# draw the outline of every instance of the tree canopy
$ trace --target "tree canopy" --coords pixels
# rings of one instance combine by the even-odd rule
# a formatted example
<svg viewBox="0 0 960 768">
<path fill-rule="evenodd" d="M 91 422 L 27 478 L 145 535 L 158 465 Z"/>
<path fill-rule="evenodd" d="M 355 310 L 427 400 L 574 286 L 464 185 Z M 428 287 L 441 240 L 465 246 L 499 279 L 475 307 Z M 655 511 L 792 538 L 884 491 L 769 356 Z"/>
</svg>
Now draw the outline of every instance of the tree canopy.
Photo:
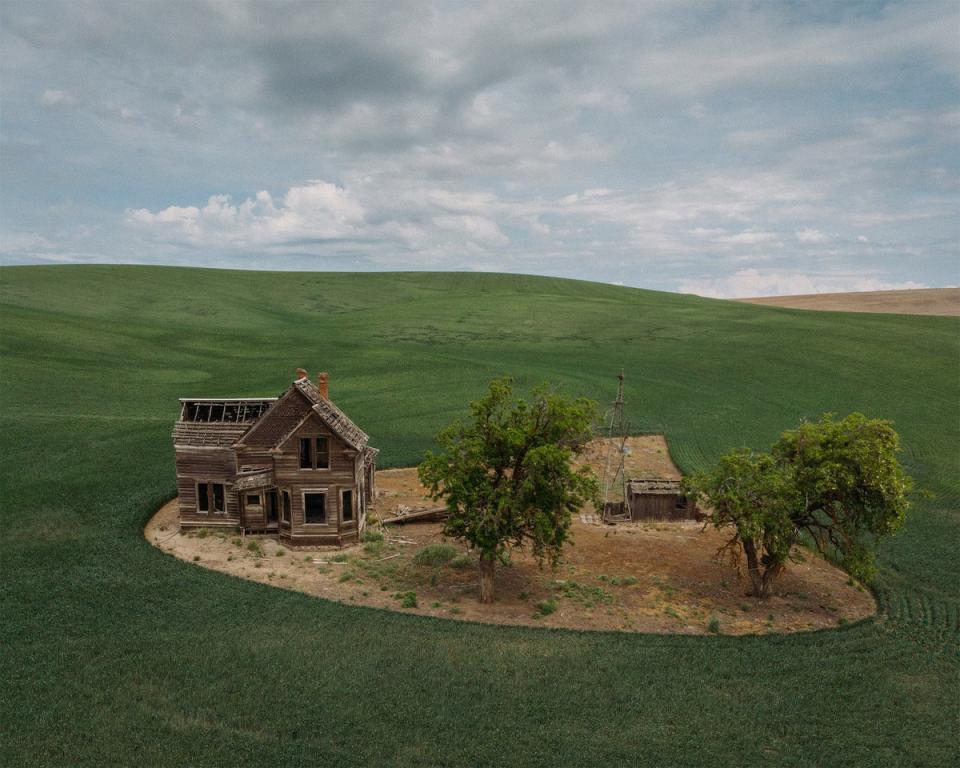
<svg viewBox="0 0 960 768">
<path fill-rule="evenodd" d="M 685 479 L 686 491 L 713 508 L 712 523 L 733 533 L 724 548 L 736 554 L 744 553 L 754 596 L 766 597 L 775 578 L 783 571 L 794 545 L 805 540 L 860 579 L 868 579 L 874 574 L 874 552 L 877 539 L 892 534 L 901 526 L 908 506 L 912 482 L 898 460 L 899 438 L 890 421 L 869 418 L 856 412 L 837 422 L 831 413 L 783 433 L 768 454 L 736 449 L 722 457 L 714 469 Z"/>
<path fill-rule="evenodd" d="M 511 549 L 530 544 L 538 562 L 556 564 L 570 535 L 572 514 L 588 500 L 596 501 L 600 490 L 595 476 L 586 466 L 575 470 L 571 461 L 589 442 L 597 412 L 597 403 L 585 398 L 571 399 L 543 385 L 534 390 L 530 403 L 514 395 L 512 379 L 503 378 L 492 381 L 485 396 L 470 405 L 470 420 L 455 422 L 438 433 L 439 453 L 427 452 L 418 475 L 435 500 L 443 500 L 449 513 L 444 534 L 465 541 L 480 554 L 480 600 L 487 603 L 493 599 L 495 562 L 507 560 Z"/>
</svg>

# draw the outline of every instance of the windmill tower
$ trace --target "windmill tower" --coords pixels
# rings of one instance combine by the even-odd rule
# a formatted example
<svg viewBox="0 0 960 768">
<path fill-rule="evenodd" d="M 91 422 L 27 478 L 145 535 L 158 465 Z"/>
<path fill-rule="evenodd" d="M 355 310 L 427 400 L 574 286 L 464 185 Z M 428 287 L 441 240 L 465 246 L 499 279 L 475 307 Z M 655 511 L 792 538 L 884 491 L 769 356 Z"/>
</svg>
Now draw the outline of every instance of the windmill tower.
<svg viewBox="0 0 960 768">
<path fill-rule="evenodd" d="M 622 369 L 618 376 L 618 394 L 614 402 L 608 429 L 605 461 L 603 477 L 603 521 L 609 523 L 626 520 L 630 517 L 626 502 L 626 478 L 624 466 L 625 458 L 629 451 L 626 445 L 627 433 L 627 426 L 624 419 L 624 373 Z"/>
</svg>

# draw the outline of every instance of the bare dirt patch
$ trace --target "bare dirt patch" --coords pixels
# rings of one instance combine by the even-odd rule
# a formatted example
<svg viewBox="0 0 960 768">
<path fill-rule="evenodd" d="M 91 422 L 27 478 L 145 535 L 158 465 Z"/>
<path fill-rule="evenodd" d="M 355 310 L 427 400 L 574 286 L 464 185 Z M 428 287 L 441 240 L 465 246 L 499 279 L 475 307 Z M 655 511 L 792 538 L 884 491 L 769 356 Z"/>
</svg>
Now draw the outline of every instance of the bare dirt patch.
<svg viewBox="0 0 960 768">
<path fill-rule="evenodd" d="M 960 316 L 960 288 L 939 288 L 885 291 L 838 293 L 784 296 L 748 298 L 736 300 L 741 302 L 791 308 L 827 311 L 867 312 L 884 313 L 928 315 Z"/>
<path fill-rule="evenodd" d="M 574 540 L 558 569 L 540 568 L 528 553 L 517 553 L 509 567 L 497 567 L 497 602 L 484 606 L 477 601 L 476 558 L 461 545 L 443 537 L 440 523 L 379 526 L 378 514 L 388 519 L 400 504 L 412 509 L 436 506 L 424 496 L 413 468 L 377 472 L 378 499 L 366 543 L 345 549 L 290 550 L 268 537 L 214 531 L 180 533 L 175 500 L 164 506 L 147 525 L 144 536 L 159 549 L 200 566 L 332 600 L 449 618 L 505 624 L 665 633 L 706 634 L 712 626 L 725 634 L 788 632 L 825 628 L 871 616 L 876 608 L 870 593 L 818 556 L 798 549 L 802 562 L 792 564 L 779 581 L 774 595 L 762 603 L 745 596 L 746 582 L 738 580 L 735 569 L 712 558 L 724 539 L 720 533 L 694 522 L 606 525 L 591 524 L 586 514 L 574 521 Z M 630 438 L 629 472 L 649 476 L 678 477 L 661 436 Z M 595 467 L 605 454 L 602 446 L 592 446 L 588 458 Z"/>
</svg>

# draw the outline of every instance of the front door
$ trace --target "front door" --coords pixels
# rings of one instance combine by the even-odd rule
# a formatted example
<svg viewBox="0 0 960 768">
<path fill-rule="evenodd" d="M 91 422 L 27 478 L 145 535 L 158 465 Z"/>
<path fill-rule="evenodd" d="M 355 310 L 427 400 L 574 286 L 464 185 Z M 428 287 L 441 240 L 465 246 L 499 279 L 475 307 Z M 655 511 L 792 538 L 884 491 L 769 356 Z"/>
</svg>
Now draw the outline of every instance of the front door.
<svg viewBox="0 0 960 768">
<path fill-rule="evenodd" d="M 259 491 L 247 491 L 244 495 L 244 500 L 245 514 L 244 518 L 246 526 L 255 528 L 263 525 L 263 508 L 261 495 Z"/>
<path fill-rule="evenodd" d="M 279 495 L 277 489 L 272 489 L 265 492 L 265 500 L 266 522 L 268 526 L 277 526 L 279 518 Z"/>
</svg>

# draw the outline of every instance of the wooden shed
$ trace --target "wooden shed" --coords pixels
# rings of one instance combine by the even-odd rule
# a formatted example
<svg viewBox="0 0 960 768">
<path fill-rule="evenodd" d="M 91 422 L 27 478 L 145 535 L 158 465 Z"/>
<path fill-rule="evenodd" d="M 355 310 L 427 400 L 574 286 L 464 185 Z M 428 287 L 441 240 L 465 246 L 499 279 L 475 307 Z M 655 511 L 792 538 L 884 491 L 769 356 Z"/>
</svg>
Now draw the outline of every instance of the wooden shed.
<svg viewBox="0 0 960 768">
<path fill-rule="evenodd" d="M 238 528 L 248 532 L 274 533 L 287 545 L 343 544 L 358 541 L 365 525 L 368 506 L 373 500 L 377 449 L 368 445 L 369 437 L 329 399 L 327 373 L 320 373 L 315 385 L 300 368 L 292 385 L 277 398 L 181 398 L 180 415 L 173 432 L 181 528 Z"/>
<path fill-rule="evenodd" d="M 696 504 L 682 493 L 681 480 L 656 478 L 628 479 L 626 486 L 626 501 L 631 520 L 694 520 L 697 515 Z"/>
</svg>

